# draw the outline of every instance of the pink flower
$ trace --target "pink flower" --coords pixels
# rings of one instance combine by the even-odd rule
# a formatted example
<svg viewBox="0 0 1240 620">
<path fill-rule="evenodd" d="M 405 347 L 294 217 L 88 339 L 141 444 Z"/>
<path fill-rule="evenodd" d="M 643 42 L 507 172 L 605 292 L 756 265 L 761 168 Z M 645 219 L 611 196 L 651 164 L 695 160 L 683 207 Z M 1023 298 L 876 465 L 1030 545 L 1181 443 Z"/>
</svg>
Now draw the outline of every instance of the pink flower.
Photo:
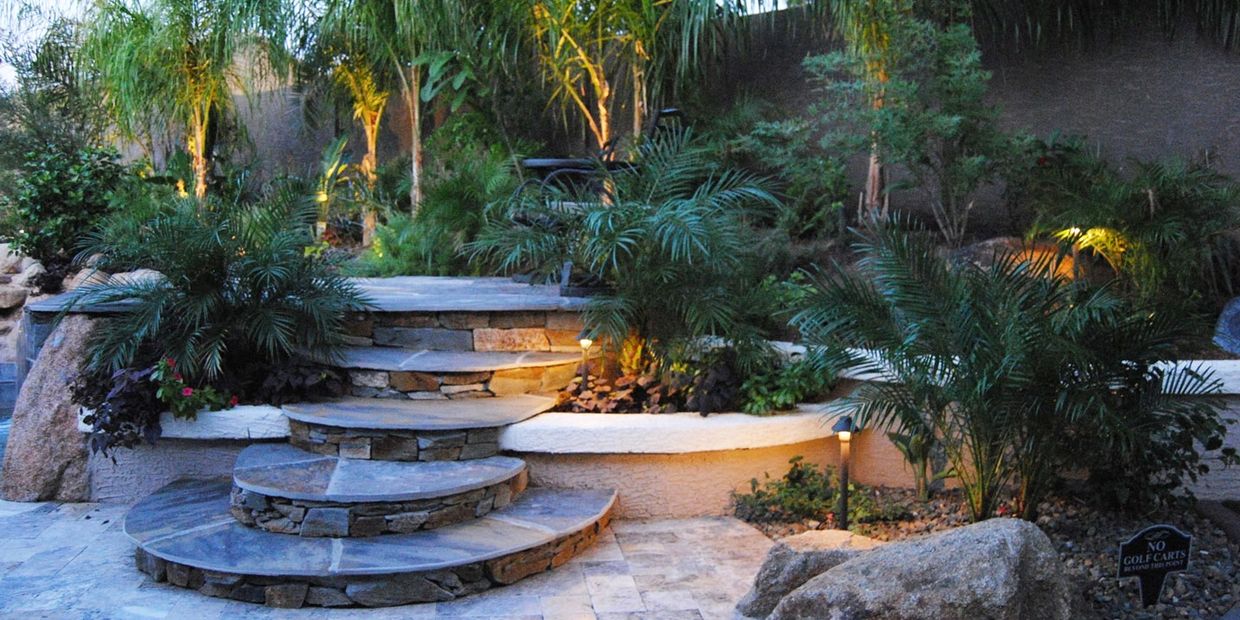
<svg viewBox="0 0 1240 620">
<path fill-rule="evenodd" d="M 166 364 L 174 369 L 176 367 L 176 363 L 175 359 L 169 357 L 165 359 Z"/>
<path fill-rule="evenodd" d="M 230 407 L 233 407 L 237 405 L 239 401 L 239 399 L 237 395 L 232 395 L 228 403 Z"/>
<path fill-rule="evenodd" d="M 174 380 L 179 382 L 183 381 L 183 376 L 178 372 L 179 373 L 174 373 L 173 378 Z"/>
<path fill-rule="evenodd" d="M 193 388 L 189 387 L 185 387 L 181 392 L 183 397 L 188 397 L 192 396 L 194 392 Z"/>
</svg>

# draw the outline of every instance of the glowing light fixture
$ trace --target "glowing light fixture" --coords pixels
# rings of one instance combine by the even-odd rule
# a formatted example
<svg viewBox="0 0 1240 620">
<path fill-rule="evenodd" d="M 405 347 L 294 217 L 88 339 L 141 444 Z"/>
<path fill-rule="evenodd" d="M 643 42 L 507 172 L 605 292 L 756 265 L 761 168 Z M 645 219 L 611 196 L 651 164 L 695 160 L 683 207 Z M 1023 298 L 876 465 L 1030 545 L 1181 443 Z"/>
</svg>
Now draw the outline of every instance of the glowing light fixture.
<svg viewBox="0 0 1240 620">
<path fill-rule="evenodd" d="M 839 440 L 840 450 L 839 481 L 839 492 L 835 512 L 837 529 L 848 530 L 849 471 L 851 455 L 850 441 L 854 432 L 858 431 L 851 416 L 841 416 L 831 428 Z"/>
</svg>

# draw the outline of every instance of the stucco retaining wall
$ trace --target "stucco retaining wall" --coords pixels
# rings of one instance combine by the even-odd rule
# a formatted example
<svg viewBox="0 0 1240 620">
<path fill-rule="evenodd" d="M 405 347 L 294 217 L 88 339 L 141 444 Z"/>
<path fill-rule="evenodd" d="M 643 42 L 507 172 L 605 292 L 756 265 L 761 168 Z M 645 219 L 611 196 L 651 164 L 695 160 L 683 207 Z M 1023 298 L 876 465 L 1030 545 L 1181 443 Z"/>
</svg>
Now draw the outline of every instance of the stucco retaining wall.
<svg viewBox="0 0 1240 620">
<path fill-rule="evenodd" d="M 807 462 L 819 465 L 839 466 L 839 442 L 832 437 L 784 445 L 759 448 L 668 454 L 576 454 L 514 453 L 529 463 L 532 484 L 539 486 L 617 489 L 620 499 L 617 516 L 624 518 L 681 518 L 731 514 L 731 495 L 733 491 L 749 491 L 751 479 L 777 478 L 788 472 L 790 459 L 800 455 Z M 866 484 L 900 486 L 911 486 L 911 476 L 898 452 L 883 436 L 860 433 L 853 439 L 853 464 L 850 470 L 853 480 Z"/>
<path fill-rule="evenodd" d="M 144 445 L 132 450 L 120 449 L 110 452 L 111 459 L 96 453 L 91 455 L 89 462 L 91 501 L 133 503 L 175 480 L 183 478 L 205 478 L 231 475 L 234 462 L 242 449 L 254 442 L 246 440 L 189 440 L 164 438 L 154 446 Z"/>
</svg>

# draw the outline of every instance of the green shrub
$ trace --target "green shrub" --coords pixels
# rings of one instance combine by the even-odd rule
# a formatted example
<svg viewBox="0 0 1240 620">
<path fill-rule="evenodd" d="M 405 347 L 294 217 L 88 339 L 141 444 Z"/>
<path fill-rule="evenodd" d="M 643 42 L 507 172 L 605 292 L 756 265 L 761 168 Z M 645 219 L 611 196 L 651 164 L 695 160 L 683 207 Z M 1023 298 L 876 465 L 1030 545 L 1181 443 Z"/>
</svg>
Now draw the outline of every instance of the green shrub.
<svg viewBox="0 0 1240 620">
<path fill-rule="evenodd" d="M 844 210 L 849 193 L 844 161 L 828 155 L 816 139 L 819 132 L 810 121 L 780 113 L 764 102 L 751 98 L 743 98 L 727 111 L 717 116 L 712 115 L 703 130 L 704 145 L 723 166 L 745 170 L 770 179 L 783 205 L 772 222 L 794 239 L 831 238 L 843 233 Z"/>
<path fill-rule="evenodd" d="M 715 170 L 687 133 L 673 134 L 642 146 L 639 166 L 601 174 L 599 187 L 608 188 L 606 195 L 566 193 L 554 190 L 542 195 L 523 193 L 519 199 L 499 206 L 474 243 L 468 246 L 477 259 L 488 261 L 502 271 L 530 270 L 547 275 L 558 274 L 565 262 L 594 282 L 605 284 L 607 291 L 590 300 L 584 315 L 591 332 L 611 343 L 622 343 L 634 336 L 637 351 L 625 369 L 642 369 L 654 360 L 689 360 L 704 336 L 720 336 L 729 339 L 747 361 L 763 347 L 750 345 L 762 336 L 755 327 L 770 300 L 759 299 L 761 276 L 753 267 L 751 233 L 746 216 L 776 208 L 777 201 L 754 176 L 729 170 Z"/>
<path fill-rule="evenodd" d="M 745 380 L 741 388 L 742 407 L 745 412 L 755 415 L 768 415 L 775 412 L 792 409 L 798 404 L 823 395 L 831 389 L 832 383 L 830 376 L 813 364 L 803 361 L 797 361 L 772 368 L 768 371 L 752 374 Z"/>
<path fill-rule="evenodd" d="M 230 371 L 258 360 L 273 368 L 285 363 L 296 354 L 328 357 L 344 342 L 342 326 L 346 312 L 364 303 L 354 285 L 339 274 L 332 259 L 304 249 L 313 242 L 314 205 L 291 192 L 276 188 L 260 203 L 248 206 L 213 202 L 205 210 L 194 200 L 180 200 L 140 228 L 123 250 L 136 266 L 160 271 L 162 278 L 85 286 L 75 292 L 76 302 L 123 302 L 130 305 L 128 311 L 117 315 L 108 329 L 99 330 L 90 344 L 87 367 L 114 371 L 151 365 L 156 359 L 171 358 L 192 386 L 222 381 Z M 85 250 L 112 260 L 118 246 L 104 243 Z M 154 359 L 140 359 L 143 350 L 149 350 Z"/>
<path fill-rule="evenodd" d="M 351 270 L 359 275 L 386 277 L 406 275 L 448 275 L 477 274 L 478 270 L 463 255 L 462 248 L 475 239 L 484 222 L 484 214 L 488 205 L 508 199 L 517 187 L 518 179 L 514 169 L 514 157 L 499 146 L 484 146 L 475 134 L 479 131 L 462 122 L 453 122 L 438 130 L 428 145 L 428 159 L 431 163 L 424 181 L 423 197 L 415 217 L 390 210 L 386 223 L 377 229 L 375 243 Z"/>
<path fill-rule="evenodd" d="M 820 469 L 804 461 L 802 455 L 790 459 L 790 470 L 780 479 L 771 479 L 769 473 L 761 483 L 757 478 L 750 480 L 750 493 L 732 492 L 735 516 L 750 523 L 793 522 L 809 519 L 824 521 L 833 516 L 838 498 L 839 481 L 831 467 Z M 860 524 L 889 519 L 897 515 L 898 509 L 892 506 L 880 505 L 866 491 L 864 486 L 849 482 L 849 524 Z"/>
<path fill-rule="evenodd" d="M 955 247 L 965 239 L 969 217 L 979 189 L 995 180 L 1015 151 L 1013 141 L 998 129 L 998 110 L 985 97 L 990 73 L 982 68 L 981 52 L 968 24 L 940 25 L 932 21 L 914 18 L 911 14 L 892 19 L 890 44 L 875 52 L 879 57 L 855 57 L 844 52 L 808 58 L 804 65 L 825 96 L 819 109 L 826 123 L 843 128 L 835 130 L 833 140 L 851 150 L 870 150 L 873 143 L 883 164 L 896 164 L 908 172 L 911 180 L 889 188 L 909 187 L 922 194 L 945 241 Z M 886 81 L 872 83 L 874 62 L 885 68 Z M 876 96 L 882 105 L 871 105 Z"/>
<path fill-rule="evenodd" d="M 1025 193 L 1039 214 L 1035 232 L 1048 231 L 1070 246 L 1101 256 L 1118 275 L 1121 292 L 1139 302 L 1169 313 L 1211 314 L 1236 293 L 1240 280 L 1240 243 L 1233 234 L 1240 226 L 1240 186 L 1207 163 L 1172 159 L 1153 162 L 1132 162 L 1127 173 L 1112 168 L 1095 155 L 1084 151 L 1078 143 L 1067 143 L 1056 156 L 1043 155 Z"/>
<path fill-rule="evenodd" d="M 14 250 L 41 261 L 49 267 L 66 263 L 70 260 L 80 237 L 109 209 L 110 195 L 125 175 L 125 170 L 118 162 L 118 154 L 110 149 L 83 148 L 69 153 L 50 150 L 28 153 L 13 191 L 5 196 L 1 207 L 4 212 L 4 238 L 10 242 Z"/>
<path fill-rule="evenodd" d="M 834 270 L 821 275 L 817 295 L 795 321 L 810 342 L 819 361 L 829 368 L 852 368 L 884 378 L 881 382 L 865 383 L 850 398 L 860 425 L 923 438 L 918 454 L 931 454 L 925 443 L 938 441 L 964 490 L 973 519 L 989 519 L 1009 484 L 1017 484 L 1016 506 L 1029 519 L 1060 472 L 1087 467 L 1092 479 L 1129 489 L 1128 500 L 1136 501 L 1135 488 L 1150 491 L 1139 499 L 1165 501 L 1202 470 L 1200 451 L 1219 448 L 1224 431 L 1215 398 L 1218 382 L 1197 369 L 1159 365 L 1174 359 L 1174 343 L 1183 333 L 1183 323 L 1170 316 L 1138 311 L 1105 290 L 1064 279 L 1054 258 L 1023 261 L 1009 255 L 988 266 L 949 263 L 924 237 L 882 227 L 859 243 L 860 260 L 857 271 Z"/>
</svg>

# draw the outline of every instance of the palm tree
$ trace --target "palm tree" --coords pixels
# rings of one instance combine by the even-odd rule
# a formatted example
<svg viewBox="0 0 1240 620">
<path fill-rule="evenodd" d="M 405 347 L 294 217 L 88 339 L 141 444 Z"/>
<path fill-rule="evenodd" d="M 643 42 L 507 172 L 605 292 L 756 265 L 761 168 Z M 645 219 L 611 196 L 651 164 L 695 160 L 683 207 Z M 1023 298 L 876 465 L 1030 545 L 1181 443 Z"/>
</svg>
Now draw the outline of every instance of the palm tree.
<svg viewBox="0 0 1240 620">
<path fill-rule="evenodd" d="M 742 3 L 710 0 L 593 0 L 536 0 L 532 7 L 534 37 L 545 78 L 551 85 L 553 102 L 558 102 L 563 112 L 574 109 L 601 150 L 618 136 L 613 118 L 617 112 L 619 95 L 627 89 L 630 96 L 631 131 L 634 136 L 641 135 L 652 98 L 665 84 L 682 82 L 696 75 L 707 59 L 718 55 L 727 36 L 746 6 Z"/>
<path fill-rule="evenodd" d="M 383 67 L 386 74 L 391 76 L 407 112 L 410 130 L 410 199 L 415 213 L 422 196 L 422 105 L 425 99 L 423 91 L 426 67 L 429 57 L 436 51 L 452 49 L 459 32 L 468 22 L 469 3 L 452 0 L 329 0 L 323 20 L 325 29 L 339 33 L 352 44 L 351 53 L 362 53 L 371 59 L 371 67 Z"/>
<path fill-rule="evenodd" d="M 849 54 L 861 60 L 865 69 L 865 80 L 867 87 L 867 94 L 871 107 L 878 110 L 884 106 L 885 87 L 890 78 L 890 49 L 895 20 L 909 13 L 911 6 L 910 0 L 830 0 L 830 13 L 836 28 L 844 40 Z M 865 209 L 872 216 L 886 217 L 885 182 L 883 163 L 877 139 L 871 140 L 865 191 Z"/>
<path fill-rule="evenodd" d="M 233 89 L 247 90 L 242 71 L 276 68 L 286 56 L 283 44 L 287 35 L 288 13 L 283 2 L 276 0 L 101 0 L 87 19 L 88 33 L 84 49 L 98 75 L 105 103 L 118 127 L 131 138 L 150 133 L 156 125 L 175 126 L 182 131 L 194 174 L 193 193 L 200 200 L 205 197 L 213 162 L 215 141 L 220 121 L 233 108 Z"/>
</svg>

